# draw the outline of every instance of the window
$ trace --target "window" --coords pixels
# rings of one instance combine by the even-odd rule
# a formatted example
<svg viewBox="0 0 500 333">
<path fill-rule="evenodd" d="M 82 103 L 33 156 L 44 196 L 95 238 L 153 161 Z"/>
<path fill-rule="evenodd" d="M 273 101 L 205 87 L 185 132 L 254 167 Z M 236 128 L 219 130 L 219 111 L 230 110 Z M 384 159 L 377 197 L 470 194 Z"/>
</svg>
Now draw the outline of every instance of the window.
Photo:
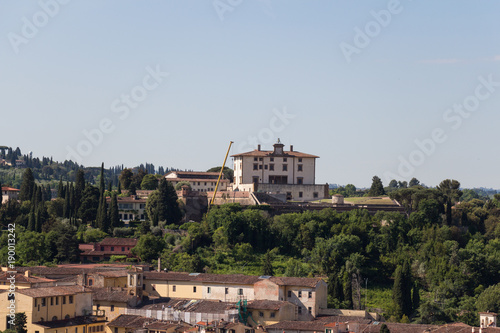
<svg viewBox="0 0 500 333">
<path fill-rule="evenodd" d="M 303 192 L 299 192 L 299 198 L 302 198 L 303 196 Z"/>
<path fill-rule="evenodd" d="M 58 319 L 57 316 L 53 316 L 52 319 L 52 321 L 56 321 Z"/>
<path fill-rule="evenodd" d="M 259 164 L 255 163 L 253 165 L 253 170 L 258 170 L 258 165 Z"/>
<path fill-rule="evenodd" d="M 272 156 L 270 159 L 271 162 L 274 162 L 274 158 Z"/>
<path fill-rule="evenodd" d="M 287 164 L 283 164 L 282 169 L 282 171 L 287 171 Z"/>
<path fill-rule="evenodd" d="M 75 333 L 78 333 L 78 327 L 75 327 Z"/>
<path fill-rule="evenodd" d="M 308 313 L 311 314 L 312 312 L 312 307 L 308 307 Z"/>
<path fill-rule="evenodd" d="M 34 306 L 37 307 L 37 300 L 35 297 L 34 302 Z"/>
<path fill-rule="evenodd" d="M 283 162 L 287 162 L 287 158 L 283 158 Z"/>
<path fill-rule="evenodd" d="M 68 313 L 65 317 L 65 319 L 70 319 L 70 315 Z"/>
<path fill-rule="evenodd" d="M 300 305 L 298 308 L 298 314 L 301 315 L 302 313 L 302 308 Z"/>
<path fill-rule="evenodd" d="M 41 301 L 41 303 L 42 307 L 46 306 L 46 298 L 42 298 Z"/>
<path fill-rule="evenodd" d="M 207 182 L 204 182 L 204 186 L 207 186 Z"/>
<path fill-rule="evenodd" d="M 56 305 L 59 305 L 59 297 L 55 297 Z"/>
<path fill-rule="evenodd" d="M 210 294 L 211 292 L 211 287 L 207 287 L 207 293 Z"/>
<path fill-rule="evenodd" d="M 114 251 L 114 247 L 111 247 L 111 251 Z"/>
<path fill-rule="evenodd" d="M 297 177 L 297 183 L 298 185 L 302 185 L 303 183 L 303 177 Z"/>
<path fill-rule="evenodd" d="M 114 305 L 111 305 L 110 311 L 113 312 L 114 312 Z"/>
<path fill-rule="evenodd" d="M 272 171 L 274 171 L 274 164 L 270 164 L 269 166 L 269 170 Z"/>
<path fill-rule="evenodd" d="M 262 168 L 262 165 L 259 165 L 259 170 L 263 169 Z"/>
<path fill-rule="evenodd" d="M 313 192 L 313 196 L 314 198 L 318 198 L 318 192 Z"/>
<path fill-rule="evenodd" d="M 93 285 L 93 279 L 89 279 L 88 281 L 88 285 L 91 286 Z"/>
<path fill-rule="evenodd" d="M 69 298 L 69 304 L 73 304 L 73 295 L 70 295 Z"/>
<path fill-rule="evenodd" d="M 256 157 L 254 157 L 254 161 L 257 161 L 259 159 Z"/>
<path fill-rule="evenodd" d="M 62 296 L 62 304 L 66 304 L 66 296 Z"/>
<path fill-rule="evenodd" d="M 288 298 L 291 298 L 292 296 L 292 291 L 288 291 Z"/>
<path fill-rule="evenodd" d="M 260 159 L 259 157 L 259 161 L 263 161 L 263 160 L 262 156 Z"/>
<path fill-rule="evenodd" d="M 298 291 L 298 297 L 301 298 L 302 296 L 302 291 Z"/>
<path fill-rule="evenodd" d="M 51 297 L 50 300 L 50 304 L 51 306 L 54 305 L 54 297 Z"/>
<path fill-rule="evenodd" d="M 255 184 L 257 184 L 259 181 L 259 177 L 257 176 L 253 176 L 252 178 L 252 182 Z"/>
<path fill-rule="evenodd" d="M 118 327 L 115 327 L 114 329 L 114 333 L 118 333 Z"/>
<path fill-rule="evenodd" d="M 226 287 L 225 290 L 225 291 L 226 296 L 229 292 L 229 288 Z"/>
<path fill-rule="evenodd" d="M 193 286 L 193 292 L 196 293 L 196 286 Z"/>
<path fill-rule="evenodd" d="M 259 312 L 259 317 L 264 317 L 264 313 L 263 312 Z"/>
<path fill-rule="evenodd" d="M 271 318 L 275 318 L 275 312 L 271 312 L 270 315 Z"/>
<path fill-rule="evenodd" d="M 264 167 L 265 171 L 266 170 L 268 169 L 268 165 L 266 164 Z"/>
<path fill-rule="evenodd" d="M 102 245 L 101 247 L 101 251 L 104 251 L 104 247 Z"/>
<path fill-rule="evenodd" d="M 312 298 L 312 291 L 309 291 L 308 294 L 308 298 Z"/>
<path fill-rule="evenodd" d="M 302 158 L 298 158 L 298 162 L 302 162 Z"/>
<path fill-rule="evenodd" d="M 298 171 L 303 171 L 303 166 L 304 165 L 300 164 L 298 166 Z"/>
<path fill-rule="evenodd" d="M 122 247 L 121 250 L 122 252 L 125 251 L 125 247 Z"/>
<path fill-rule="evenodd" d="M 243 295 L 243 289 L 241 288 L 239 289 L 238 290 L 238 295 Z"/>
</svg>

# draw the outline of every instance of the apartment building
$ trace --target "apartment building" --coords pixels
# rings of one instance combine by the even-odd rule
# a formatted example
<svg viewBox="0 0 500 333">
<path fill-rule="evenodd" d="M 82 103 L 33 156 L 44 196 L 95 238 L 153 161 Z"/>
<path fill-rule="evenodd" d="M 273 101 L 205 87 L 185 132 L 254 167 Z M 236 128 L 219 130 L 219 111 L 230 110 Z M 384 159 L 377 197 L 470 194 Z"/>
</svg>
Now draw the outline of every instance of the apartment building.
<svg viewBox="0 0 500 333">
<path fill-rule="evenodd" d="M 47 333 L 68 332 L 75 333 L 104 332 L 105 320 L 94 316 L 90 316 L 92 313 L 92 293 L 81 286 L 57 286 L 55 287 L 45 287 L 39 288 L 19 289 L 15 291 L 15 296 L 9 297 L 9 291 L 0 291 L 0 330 L 4 330 L 10 328 L 9 320 L 10 308 L 14 307 L 16 313 L 23 312 L 27 315 L 27 329 L 29 333 Z"/>
</svg>

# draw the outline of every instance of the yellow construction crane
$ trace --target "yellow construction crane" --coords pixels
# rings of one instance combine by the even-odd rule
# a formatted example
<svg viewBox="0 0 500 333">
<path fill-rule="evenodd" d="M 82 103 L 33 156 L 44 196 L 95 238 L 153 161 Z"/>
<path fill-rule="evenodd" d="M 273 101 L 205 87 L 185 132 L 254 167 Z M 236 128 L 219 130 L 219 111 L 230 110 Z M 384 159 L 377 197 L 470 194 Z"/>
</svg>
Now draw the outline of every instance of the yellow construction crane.
<svg viewBox="0 0 500 333">
<path fill-rule="evenodd" d="M 216 185 L 214 193 L 209 205 L 208 210 L 210 209 L 210 206 L 214 204 L 215 199 L 218 188 L 223 172 L 227 158 L 228 157 L 231 146 L 233 143 L 233 141 L 230 141 L 228 149 L 224 159 L 224 161 L 220 171 L 218 179 Z"/>
</svg>

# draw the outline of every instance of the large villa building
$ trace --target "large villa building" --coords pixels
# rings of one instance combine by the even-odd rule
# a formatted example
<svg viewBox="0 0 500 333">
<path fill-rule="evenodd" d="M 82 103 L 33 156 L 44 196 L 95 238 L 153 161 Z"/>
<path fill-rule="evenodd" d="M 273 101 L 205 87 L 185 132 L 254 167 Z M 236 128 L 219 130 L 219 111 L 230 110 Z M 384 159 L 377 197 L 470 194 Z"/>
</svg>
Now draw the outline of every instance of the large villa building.
<svg viewBox="0 0 500 333">
<path fill-rule="evenodd" d="M 296 151 L 295 152 L 292 145 L 288 151 L 284 151 L 284 146 L 279 139 L 277 143 L 273 145 L 274 149 L 272 151 L 262 150 L 260 144 L 255 150 L 234 155 L 234 179 L 233 190 L 256 192 L 264 192 L 270 194 L 279 194 L 286 195 L 286 200 L 305 201 L 316 200 L 328 197 L 328 186 L 325 184 L 315 184 L 315 174 L 316 160 L 319 156 Z"/>
</svg>

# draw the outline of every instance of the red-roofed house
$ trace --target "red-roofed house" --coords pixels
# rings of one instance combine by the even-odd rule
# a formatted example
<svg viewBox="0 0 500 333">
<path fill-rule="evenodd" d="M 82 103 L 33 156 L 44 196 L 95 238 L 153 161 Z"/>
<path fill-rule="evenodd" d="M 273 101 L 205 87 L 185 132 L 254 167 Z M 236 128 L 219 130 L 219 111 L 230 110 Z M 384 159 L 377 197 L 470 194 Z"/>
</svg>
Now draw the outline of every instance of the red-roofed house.
<svg viewBox="0 0 500 333">
<path fill-rule="evenodd" d="M 131 252 L 131 250 L 137 243 L 137 239 L 133 238 L 114 238 L 108 237 L 100 242 L 88 244 L 79 244 L 80 254 L 80 259 L 84 262 L 95 262 L 111 260 L 110 259 L 112 255 L 124 255 L 128 257 L 134 257 Z"/>
<path fill-rule="evenodd" d="M 20 190 L 14 188 L 8 187 L 1 187 L 2 197 L 2 203 L 4 203 L 11 199 L 13 200 L 17 200 Z"/>
<path fill-rule="evenodd" d="M 237 189 L 241 191 L 264 192 L 270 194 L 279 194 L 286 195 L 286 200 L 305 201 L 318 200 L 328 196 L 328 185 L 315 185 L 315 172 L 316 160 L 319 156 L 304 153 L 293 150 L 293 145 L 288 152 L 284 150 L 284 146 L 279 140 L 273 146 L 275 150 L 269 151 L 262 150 L 259 144 L 258 149 L 248 152 L 232 155 L 234 159 L 234 181 L 233 190 Z"/>
<path fill-rule="evenodd" d="M 171 171 L 165 175 L 165 179 L 170 182 L 175 186 L 178 182 L 187 182 L 191 185 L 191 190 L 195 191 L 206 192 L 214 191 L 215 189 L 219 174 L 218 172 L 199 172 L 177 171 Z M 218 191 L 226 191 L 231 181 L 222 177 L 219 184 Z"/>
</svg>

